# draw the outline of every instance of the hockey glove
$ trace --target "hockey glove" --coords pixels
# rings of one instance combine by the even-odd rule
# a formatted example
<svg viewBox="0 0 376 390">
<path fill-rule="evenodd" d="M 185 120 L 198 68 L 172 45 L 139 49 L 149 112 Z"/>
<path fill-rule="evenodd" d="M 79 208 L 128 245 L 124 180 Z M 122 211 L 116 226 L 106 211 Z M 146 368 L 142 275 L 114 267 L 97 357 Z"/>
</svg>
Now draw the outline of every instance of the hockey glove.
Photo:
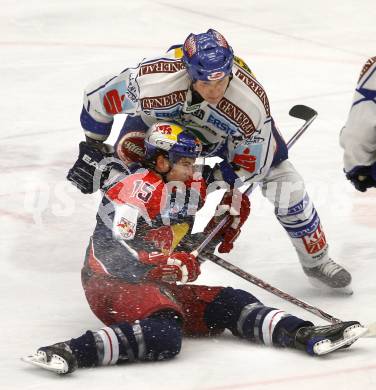
<svg viewBox="0 0 376 390">
<path fill-rule="evenodd" d="M 372 166 L 368 167 L 360 167 L 356 169 L 351 172 L 346 174 L 347 179 L 350 180 L 356 189 L 361 192 L 365 192 L 369 188 L 376 187 L 376 162 Z"/>
<path fill-rule="evenodd" d="M 231 217 L 214 238 L 221 243 L 217 250 L 221 253 L 229 253 L 233 248 L 234 242 L 241 232 L 241 228 L 247 219 L 250 213 L 250 201 L 247 195 L 243 194 L 239 190 L 235 189 L 225 193 L 220 203 L 217 208 L 215 216 L 209 222 L 204 231 L 208 233 L 213 230 L 220 220 L 228 215 Z"/>
<path fill-rule="evenodd" d="M 103 159 L 113 157 L 113 153 L 111 150 L 111 146 L 98 141 L 91 140 L 93 141 L 81 142 L 79 145 L 79 156 L 73 167 L 69 171 L 67 177 L 68 181 L 71 181 L 83 194 L 90 194 L 101 188 L 104 182 L 108 178 L 111 168 L 111 163 L 103 163 Z"/>
<path fill-rule="evenodd" d="M 170 283 L 180 282 L 184 284 L 196 280 L 200 273 L 200 267 L 198 262 L 194 256 L 185 252 L 175 252 L 170 255 L 169 256 L 159 252 L 155 252 L 149 253 L 145 251 L 139 251 L 139 259 L 143 264 L 154 265 L 155 267 L 148 271 L 146 278 L 150 280 L 160 281 Z"/>
</svg>

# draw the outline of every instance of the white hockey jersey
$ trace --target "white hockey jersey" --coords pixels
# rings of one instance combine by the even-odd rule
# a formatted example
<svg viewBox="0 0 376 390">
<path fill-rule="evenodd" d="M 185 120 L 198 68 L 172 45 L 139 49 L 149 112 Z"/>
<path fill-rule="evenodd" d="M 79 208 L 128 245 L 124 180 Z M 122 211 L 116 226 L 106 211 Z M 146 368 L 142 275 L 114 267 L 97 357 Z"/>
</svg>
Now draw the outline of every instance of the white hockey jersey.
<svg viewBox="0 0 376 390">
<path fill-rule="evenodd" d="M 347 121 L 340 134 L 340 144 L 344 150 L 344 167 L 346 173 L 356 172 L 358 168 L 372 166 L 376 161 L 376 57 L 372 57 L 367 61 L 362 70 L 355 92 L 351 109 Z"/>
<path fill-rule="evenodd" d="M 139 115 L 148 126 L 159 120 L 174 121 L 188 128 L 203 142 L 206 156 L 222 156 L 224 151 L 230 155 L 237 143 L 244 140 L 249 144 L 250 154 L 255 157 L 255 170 L 246 173 L 247 180 L 256 181 L 266 174 L 272 162 L 277 143 L 272 134 L 272 122 L 269 103 L 266 93 L 245 63 L 235 56 L 233 68 L 233 77 L 221 101 L 215 107 L 204 100 L 199 104 L 192 104 L 191 81 L 182 60 L 182 48 L 175 48 L 162 57 L 144 60 L 136 67 L 126 69 L 118 75 L 102 79 L 88 86 L 84 95 L 84 119 L 81 115 L 81 122 L 86 134 L 95 139 L 105 140 L 110 133 L 114 115 L 121 114 Z"/>
</svg>

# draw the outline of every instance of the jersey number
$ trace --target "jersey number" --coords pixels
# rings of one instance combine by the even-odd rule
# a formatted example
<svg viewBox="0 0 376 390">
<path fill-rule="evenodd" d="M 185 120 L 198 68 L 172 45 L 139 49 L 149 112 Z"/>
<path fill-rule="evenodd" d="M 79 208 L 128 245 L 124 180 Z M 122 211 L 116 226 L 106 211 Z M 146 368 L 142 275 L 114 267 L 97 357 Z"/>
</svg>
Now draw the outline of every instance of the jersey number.
<svg viewBox="0 0 376 390">
<path fill-rule="evenodd" d="M 150 199 L 155 188 L 152 184 L 145 182 L 142 180 L 136 180 L 134 183 L 134 187 L 131 196 L 132 197 L 140 199 L 142 202 L 147 203 Z"/>
</svg>

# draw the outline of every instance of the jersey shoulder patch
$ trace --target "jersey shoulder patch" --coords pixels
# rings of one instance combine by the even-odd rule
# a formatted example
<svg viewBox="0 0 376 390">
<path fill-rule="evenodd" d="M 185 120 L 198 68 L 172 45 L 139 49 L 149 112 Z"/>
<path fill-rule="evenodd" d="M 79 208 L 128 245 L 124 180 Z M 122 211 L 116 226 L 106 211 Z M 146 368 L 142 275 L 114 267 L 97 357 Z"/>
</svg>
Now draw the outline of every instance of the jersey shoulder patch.
<svg viewBox="0 0 376 390">
<path fill-rule="evenodd" d="M 243 59 L 239 57 L 234 55 L 234 63 L 240 67 L 242 69 L 251 74 L 254 78 L 256 77 L 254 73 L 253 73 L 249 67 Z"/>
<path fill-rule="evenodd" d="M 183 55 L 183 49 L 181 45 L 180 47 L 174 48 L 174 57 L 177 59 L 182 59 Z"/>
</svg>

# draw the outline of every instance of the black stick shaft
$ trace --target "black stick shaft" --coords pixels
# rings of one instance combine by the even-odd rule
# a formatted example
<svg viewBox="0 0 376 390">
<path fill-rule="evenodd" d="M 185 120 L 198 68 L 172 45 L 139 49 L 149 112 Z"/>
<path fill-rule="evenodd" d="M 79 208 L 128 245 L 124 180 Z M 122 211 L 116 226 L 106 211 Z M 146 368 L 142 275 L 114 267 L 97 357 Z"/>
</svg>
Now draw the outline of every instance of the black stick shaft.
<svg viewBox="0 0 376 390">
<path fill-rule="evenodd" d="M 245 271 L 229 262 L 214 254 L 206 253 L 198 256 L 200 260 L 209 260 L 214 263 L 231 272 L 238 276 L 263 289 L 295 305 L 329 322 L 334 323 L 341 322 L 341 319 L 336 318 L 320 309 L 309 304 L 275 287 L 267 283 L 261 279 Z"/>
</svg>

